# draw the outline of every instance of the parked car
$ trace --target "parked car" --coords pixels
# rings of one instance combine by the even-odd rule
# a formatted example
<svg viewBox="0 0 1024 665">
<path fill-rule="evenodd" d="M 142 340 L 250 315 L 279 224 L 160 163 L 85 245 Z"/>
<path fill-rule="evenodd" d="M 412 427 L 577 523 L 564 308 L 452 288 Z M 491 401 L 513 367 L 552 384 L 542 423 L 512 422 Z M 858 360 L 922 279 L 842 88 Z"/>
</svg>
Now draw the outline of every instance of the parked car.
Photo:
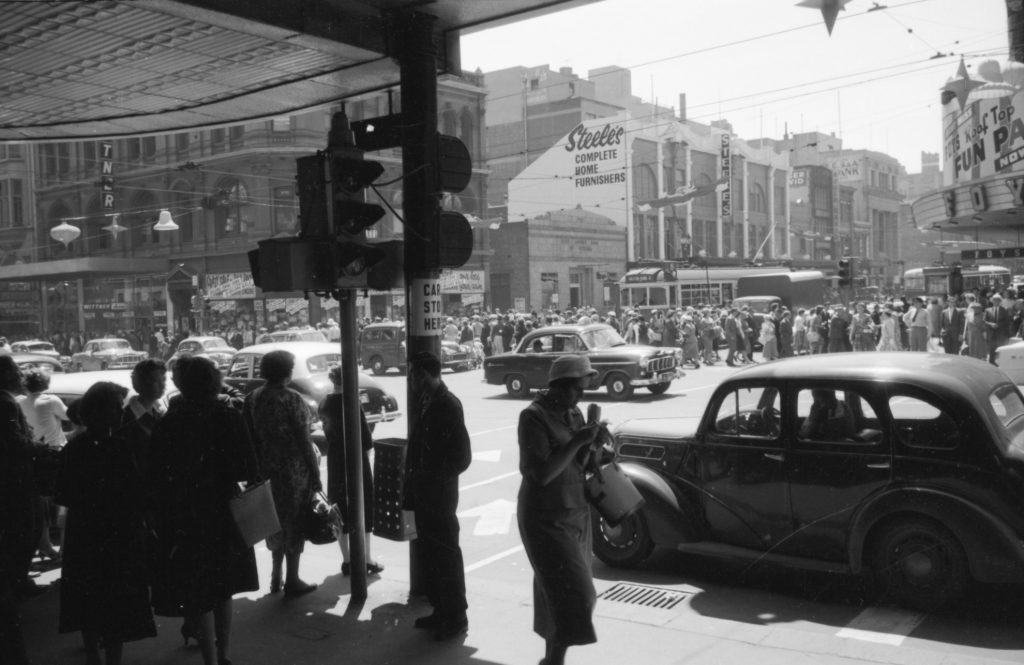
<svg viewBox="0 0 1024 665">
<path fill-rule="evenodd" d="M 168 366 L 172 366 L 179 356 L 185 354 L 206 357 L 213 361 L 222 370 L 228 368 L 237 350 L 230 346 L 223 338 L 214 336 L 192 336 L 180 341 L 175 352 L 168 361 Z"/>
<path fill-rule="evenodd" d="M 22 372 L 34 369 L 40 369 L 50 374 L 57 373 L 62 373 L 65 371 L 64 366 L 60 359 L 49 355 L 45 355 L 29 353 L 15 353 L 11 355 Z"/>
<path fill-rule="evenodd" d="M 362 367 L 378 375 L 382 375 L 392 368 L 396 368 L 403 373 L 406 369 L 406 331 L 404 322 L 384 322 L 367 325 L 363 328 L 359 337 L 359 356 Z M 468 344 L 464 345 L 449 341 L 441 340 L 440 357 L 443 368 L 449 368 L 456 372 L 469 370 L 476 367 L 476 355 L 473 345 Z"/>
<path fill-rule="evenodd" d="M 283 342 L 249 346 L 237 351 L 226 373 L 225 382 L 238 388 L 247 394 L 265 382 L 259 375 L 260 359 L 267 353 L 274 350 L 287 350 L 295 356 L 295 366 L 289 386 L 302 394 L 315 415 L 322 399 L 333 390 L 333 385 L 328 377 L 330 367 L 341 363 L 340 349 L 338 344 L 324 342 Z M 360 400 L 371 428 L 378 422 L 390 422 L 401 416 L 396 398 L 385 392 L 373 378 L 359 371 Z"/>
<path fill-rule="evenodd" d="M 61 355 L 51 342 L 40 340 L 25 340 L 12 343 L 10 347 L 12 354 L 34 354 L 50 356 L 54 358 L 59 359 Z"/>
<path fill-rule="evenodd" d="M 931 609 L 959 599 L 972 582 L 1024 583 L 1024 396 L 1002 371 L 982 361 L 944 354 L 860 353 L 794 358 L 741 370 L 728 378 L 714 392 L 702 417 L 641 419 L 624 422 L 613 432 L 619 464 L 647 501 L 640 510 L 613 528 L 595 514 L 594 553 L 610 565 L 640 566 L 657 546 L 718 558 L 872 576 L 885 596 L 912 608 Z"/>
<path fill-rule="evenodd" d="M 82 350 L 72 355 L 70 363 L 72 371 L 80 371 L 118 369 L 124 368 L 131 369 L 138 362 L 149 357 L 147 353 L 133 349 L 127 340 L 118 338 L 103 338 L 91 340 L 85 343 Z"/>
<path fill-rule="evenodd" d="M 568 354 L 586 354 L 597 373 L 589 389 L 595 390 L 605 387 L 614 400 L 627 400 L 632 396 L 636 387 L 644 386 L 653 394 L 661 394 L 668 390 L 680 364 L 678 349 L 629 344 L 609 324 L 596 324 L 549 326 L 528 332 L 513 351 L 486 358 L 483 364 L 486 384 L 505 385 L 510 396 L 527 397 L 532 389 L 546 388 L 549 368 L 557 357 Z"/>
<path fill-rule="evenodd" d="M 257 335 L 255 342 L 257 344 L 304 341 L 324 342 L 326 339 L 323 333 L 316 329 L 311 328 L 282 330 L 263 333 Z"/>
</svg>

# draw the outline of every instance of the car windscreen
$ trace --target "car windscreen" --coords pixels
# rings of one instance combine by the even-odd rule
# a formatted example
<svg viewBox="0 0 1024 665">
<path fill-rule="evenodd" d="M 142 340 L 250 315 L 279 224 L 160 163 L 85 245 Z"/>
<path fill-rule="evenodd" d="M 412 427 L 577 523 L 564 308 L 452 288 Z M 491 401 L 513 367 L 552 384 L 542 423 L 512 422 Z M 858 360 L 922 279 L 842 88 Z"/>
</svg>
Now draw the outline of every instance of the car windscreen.
<svg viewBox="0 0 1024 665">
<path fill-rule="evenodd" d="M 129 343 L 125 340 L 110 340 L 99 343 L 99 350 L 122 349 L 126 350 L 131 348 Z"/>
<path fill-rule="evenodd" d="M 582 336 L 587 348 L 593 350 L 598 349 L 602 349 L 626 344 L 625 340 L 612 328 L 600 328 L 584 332 Z"/>
<path fill-rule="evenodd" d="M 228 346 L 224 340 L 220 338 L 216 338 L 214 339 L 204 340 L 201 345 L 206 349 L 224 348 Z"/>
<path fill-rule="evenodd" d="M 1010 445 L 1019 454 L 1024 454 L 1024 400 L 1015 386 L 1004 384 L 993 389 L 989 396 L 989 403 L 1000 422 L 1010 435 Z M 998 439 L 997 444 L 1002 445 L 1002 441 Z"/>
<path fill-rule="evenodd" d="M 310 374 L 325 373 L 333 366 L 341 364 L 341 360 L 340 353 L 336 354 L 329 354 L 310 356 L 306 361 L 306 366 Z"/>
</svg>

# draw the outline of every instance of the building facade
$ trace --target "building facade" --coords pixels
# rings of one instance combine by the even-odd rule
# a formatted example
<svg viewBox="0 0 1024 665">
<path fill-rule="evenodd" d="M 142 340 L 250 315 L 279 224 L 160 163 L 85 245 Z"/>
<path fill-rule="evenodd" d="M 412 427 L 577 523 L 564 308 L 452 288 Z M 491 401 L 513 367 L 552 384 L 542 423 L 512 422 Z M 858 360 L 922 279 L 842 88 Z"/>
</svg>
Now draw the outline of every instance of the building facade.
<svg viewBox="0 0 1024 665">
<path fill-rule="evenodd" d="M 293 116 L 174 134 L 122 139 L 6 146 L 4 190 L 13 193 L 12 174 L 23 173 L 20 208 L 12 195 L 5 199 L 5 217 L 0 217 L 0 297 L 20 305 L 0 312 L 0 331 L 10 336 L 30 336 L 78 330 L 92 336 L 134 330 L 142 336 L 157 328 L 186 332 L 190 330 L 251 331 L 262 327 L 307 325 L 336 315 L 336 302 L 298 293 L 266 298 L 253 284 L 246 253 L 264 238 L 297 235 L 301 226 L 296 185 L 296 158 L 325 149 L 331 116 L 340 106 Z M 446 206 L 477 216 L 483 209 L 487 180 L 483 155 L 483 91 L 481 78 L 469 74 L 439 80 L 438 131 L 458 137 L 468 146 L 474 167 L 470 185 L 463 192 L 445 197 Z M 398 148 L 366 155 L 386 166 L 379 194 L 389 212 L 368 234 L 371 239 L 404 238 L 401 216 L 401 156 Z M 379 94 L 345 101 L 345 111 L 352 121 L 400 112 L 400 96 Z M 361 315 L 404 317 L 403 294 L 370 294 L 360 300 Z M 63 243 L 50 235 L 62 222 L 78 230 L 78 237 Z M 164 210 L 176 226 L 176 230 L 156 230 Z M 23 314 L 22 301 L 36 304 L 31 316 Z M 485 231 L 475 231 L 477 246 L 483 248 Z"/>
</svg>

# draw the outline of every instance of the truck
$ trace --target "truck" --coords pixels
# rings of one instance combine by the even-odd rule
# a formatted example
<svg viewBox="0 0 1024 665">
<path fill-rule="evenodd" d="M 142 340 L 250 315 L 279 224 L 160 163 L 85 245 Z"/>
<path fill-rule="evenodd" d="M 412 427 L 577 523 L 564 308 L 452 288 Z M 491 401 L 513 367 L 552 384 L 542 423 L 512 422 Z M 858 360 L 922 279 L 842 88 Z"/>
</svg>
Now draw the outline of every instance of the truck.
<svg viewBox="0 0 1024 665">
<path fill-rule="evenodd" d="M 749 306 L 756 319 L 769 312 L 773 304 L 787 307 L 794 315 L 799 308 L 812 308 L 825 302 L 828 298 L 829 279 L 821 271 L 806 270 L 802 271 L 770 273 L 756 276 L 742 277 L 737 280 L 737 297 L 732 301 L 734 307 Z"/>
</svg>

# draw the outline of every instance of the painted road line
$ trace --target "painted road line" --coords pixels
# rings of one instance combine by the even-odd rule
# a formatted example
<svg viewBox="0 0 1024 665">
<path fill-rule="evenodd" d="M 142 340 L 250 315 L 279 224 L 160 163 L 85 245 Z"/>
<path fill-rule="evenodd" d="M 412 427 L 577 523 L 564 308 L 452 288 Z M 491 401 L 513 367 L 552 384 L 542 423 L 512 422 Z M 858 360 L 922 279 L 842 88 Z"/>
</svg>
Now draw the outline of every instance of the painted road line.
<svg viewBox="0 0 1024 665">
<path fill-rule="evenodd" d="M 522 545 L 519 545 L 484 559 L 465 568 L 465 572 L 469 573 L 484 567 L 490 564 L 517 553 L 524 549 Z"/>
<path fill-rule="evenodd" d="M 501 462 L 501 449 L 492 449 L 494 450 L 476 451 L 472 452 L 472 461 L 495 462 Z"/>
<path fill-rule="evenodd" d="M 509 533 L 512 520 L 516 516 L 517 506 L 516 502 L 503 499 L 498 499 L 489 503 L 457 513 L 457 517 L 467 519 L 475 517 L 479 518 L 473 530 L 473 536 L 504 535 Z"/>
<path fill-rule="evenodd" d="M 487 434 L 509 430 L 518 428 L 518 423 L 516 424 L 498 428 L 494 429 L 471 433 L 470 436 L 471 438 Z"/>
<path fill-rule="evenodd" d="M 481 481 L 460 487 L 460 492 L 463 491 L 486 485 L 503 480 L 507 478 L 520 475 L 520 472 L 517 470 L 503 474 Z"/>
<path fill-rule="evenodd" d="M 894 646 L 899 646 L 906 638 L 924 619 L 926 615 L 895 608 L 871 607 L 862 612 L 843 628 L 836 633 L 837 637 L 853 639 Z"/>
</svg>

